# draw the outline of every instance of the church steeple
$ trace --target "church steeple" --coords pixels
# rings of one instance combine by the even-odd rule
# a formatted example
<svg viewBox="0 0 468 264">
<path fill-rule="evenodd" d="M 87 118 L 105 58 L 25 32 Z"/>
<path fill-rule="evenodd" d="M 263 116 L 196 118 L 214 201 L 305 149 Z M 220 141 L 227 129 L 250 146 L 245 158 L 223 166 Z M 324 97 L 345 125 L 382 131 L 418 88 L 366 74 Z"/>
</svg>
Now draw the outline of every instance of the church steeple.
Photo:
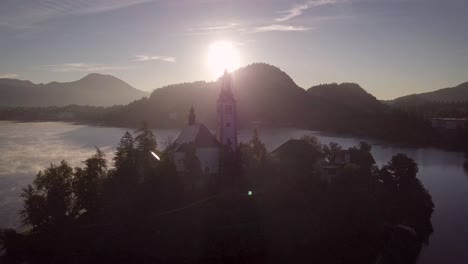
<svg viewBox="0 0 468 264">
<path fill-rule="evenodd" d="M 220 97 L 233 97 L 231 86 L 232 84 L 231 76 L 228 72 L 226 68 L 223 75 L 221 78 L 222 82 L 221 87 L 221 92 Z"/>
<path fill-rule="evenodd" d="M 193 106 L 192 105 L 189 112 L 188 121 L 188 125 L 194 125 L 195 123 L 196 118 L 195 113 Z"/>
<path fill-rule="evenodd" d="M 232 90 L 232 83 L 231 76 L 226 69 L 224 74 L 221 78 L 221 89 L 220 94 L 217 101 L 217 126 L 216 135 L 218 140 L 221 144 L 229 147 L 234 151 L 237 147 L 237 123 L 236 102 Z"/>
</svg>

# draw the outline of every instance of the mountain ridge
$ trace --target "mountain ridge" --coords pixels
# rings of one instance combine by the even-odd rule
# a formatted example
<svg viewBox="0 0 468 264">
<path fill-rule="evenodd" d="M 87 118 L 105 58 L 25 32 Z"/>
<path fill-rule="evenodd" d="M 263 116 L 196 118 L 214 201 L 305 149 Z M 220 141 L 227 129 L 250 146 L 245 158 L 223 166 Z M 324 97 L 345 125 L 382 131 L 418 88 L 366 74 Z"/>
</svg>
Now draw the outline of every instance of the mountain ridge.
<svg viewBox="0 0 468 264">
<path fill-rule="evenodd" d="M 439 102 L 443 103 L 456 102 L 468 102 L 468 81 L 453 87 L 442 88 L 434 91 L 408 95 L 399 97 L 392 100 L 385 101 L 389 104 L 395 106 L 413 106 L 422 104 L 430 102 Z"/>
<path fill-rule="evenodd" d="M 50 106 L 63 106 L 71 104 L 101 106 L 106 106 L 127 104 L 134 100 L 136 100 L 148 95 L 148 93 L 137 89 L 125 82 L 111 75 L 106 75 L 95 73 L 91 73 L 78 80 L 69 82 L 52 82 L 35 84 L 27 80 L 9 79 L 0 79 L 0 92 L 2 96 L 0 99 L 0 106 L 22 106 L 27 107 Z"/>
</svg>

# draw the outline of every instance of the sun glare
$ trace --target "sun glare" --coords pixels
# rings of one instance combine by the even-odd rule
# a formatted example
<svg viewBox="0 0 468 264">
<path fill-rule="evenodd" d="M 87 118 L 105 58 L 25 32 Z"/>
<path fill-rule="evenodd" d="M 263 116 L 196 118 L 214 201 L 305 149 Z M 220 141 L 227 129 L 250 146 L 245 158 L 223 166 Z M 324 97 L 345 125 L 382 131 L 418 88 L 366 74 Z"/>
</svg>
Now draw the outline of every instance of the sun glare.
<svg viewBox="0 0 468 264">
<path fill-rule="evenodd" d="M 229 41 L 220 41 L 213 43 L 209 46 L 208 57 L 208 66 L 210 71 L 213 78 L 217 78 L 221 76 L 225 69 L 232 71 L 237 69 L 240 65 L 240 56 L 235 44 Z"/>
</svg>

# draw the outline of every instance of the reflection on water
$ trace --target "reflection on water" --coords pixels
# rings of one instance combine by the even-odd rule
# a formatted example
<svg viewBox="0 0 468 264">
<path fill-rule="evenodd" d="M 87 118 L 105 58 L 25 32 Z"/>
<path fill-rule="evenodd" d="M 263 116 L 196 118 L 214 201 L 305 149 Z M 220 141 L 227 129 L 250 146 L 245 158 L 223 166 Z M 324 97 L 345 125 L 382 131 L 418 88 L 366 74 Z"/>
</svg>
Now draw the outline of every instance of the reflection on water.
<svg viewBox="0 0 468 264">
<path fill-rule="evenodd" d="M 37 172 L 45 167 L 51 162 L 58 162 L 64 158 L 73 166 L 77 166 L 94 152 L 94 146 L 101 148 L 110 160 L 113 151 L 126 129 L 55 123 L 51 122 L 19 123 L 0 121 L 0 227 L 14 227 L 19 225 L 18 211 L 21 207 L 21 201 L 18 197 L 22 187 L 31 182 Z M 420 258 L 420 263 L 458 263 L 463 259 L 468 259 L 466 248 L 468 244 L 468 226 L 464 224 L 468 219 L 468 180 L 464 153 L 449 152 L 431 148 L 401 148 L 373 140 L 366 140 L 374 145 L 372 152 L 376 161 L 379 166 L 388 162 L 391 157 L 398 153 L 404 153 L 417 161 L 420 170 L 418 176 L 432 196 L 435 206 L 432 222 L 435 230 L 427 247 L 423 249 Z M 262 129 L 258 132 L 268 149 L 272 150 L 290 138 L 298 138 L 306 134 L 316 135 L 322 143 L 336 142 L 346 148 L 356 145 L 363 139 L 322 134 L 306 130 L 285 128 Z M 155 130 L 157 141 L 161 144 L 169 137 L 176 138 L 180 130 L 176 129 Z M 253 131 L 247 130 L 241 130 L 239 136 L 239 141 L 246 141 L 250 139 Z"/>
</svg>

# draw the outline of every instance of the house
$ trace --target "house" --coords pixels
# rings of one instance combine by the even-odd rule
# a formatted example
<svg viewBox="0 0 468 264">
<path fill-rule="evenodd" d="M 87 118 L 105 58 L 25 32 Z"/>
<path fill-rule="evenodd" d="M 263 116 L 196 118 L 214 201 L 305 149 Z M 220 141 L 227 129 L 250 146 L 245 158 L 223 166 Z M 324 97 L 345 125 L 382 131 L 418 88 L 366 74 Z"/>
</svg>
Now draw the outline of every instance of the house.
<svg viewBox="0 0 468 264">
<path fill-rule="evenodd" d="M 344 171 L 345 166 L 351 162 L 351 151 L 349 150 L 340 150 L 340 151 L 336 153 L 334 159 L 331 161 L 323 161 L 321 165 L 321 175 L 322 179 L 329 183 L 330 183 L 334 180 L 333 179 L 342 174 Z"/>
<path fill-rule="evenodd" d="M 213 135 L 209 129 L 205 125 L 196 122 L 195 110 L 191 107 L 188 119 L 188 125 L 182 131 L 174 143 L 173 161 L 177 170 L 178 174 L 187 174 L 189 169 L 187 165 L 189 161 L 187 156 L 194 154 L 198 160 L 200 165 L 201 171 L 203 175 L 215 175 L 220 173 L 222 168 L 221 156 L 224 146 L 234 151 L 237 147 L 237 119 L 236 102 L 232 90 L 232 83 L 230 74 L 225 71 L 224 75 L 221 78 L 221 89 L 219 97 L 217 101 L 217 114 L 216 135 Z"/>
<path fill-rule="evenodd" d="M 347 166 L 354 166 L 354 168 L 359 169 L 361 173 L 366 174 L 370 174 L 372 166 L 375 165 L 375 160 L 370 152 L 353 147 L 346 150 L 341 150 L 336 153 L 332 161 L 323 161 L 321 165 L 321 171 L 322 179 L 330 183 L 338 176 L 342 175 L 344 173 Z"/>
<path fill-rule="evenodd" d="M 201 168 L 204 174 L 215 174 L 219 173 L 219 169 L 221 153 L 221 144 L 205 125 L 201 124 L 195 122 L 195 112 L 192 106 L 190 110 L 188 125 L 182 131 L 174 143 L 175 145 L 175 150 L 173 156 L 173 161 L 178 173 L 183 174 L 187 172 L 186 163 L 186 157 L 189 151 L 194 151 L 200 163 Z"/>
<path fill-rule="evenodd" d="M 269 155 L 273 162 L 278 165 L 278 169 L 285 175 L 303 175 L 312 176 L 318 173 L 317 168 L 319 168 L 322 155 L 318 149 L 306 140 L 302 139 L 290 139 L 272 151 Z M 286 181 L 290 181 L 287 177 L 283 179 Z"/>
<path fill-rule="evenodd" d="M 467 127 L 467 118 L 430 118 L 429 121 L 431 122 L 431 126 L 434 128 L 444 130 L 454 130 L 463 129 Z"/>
</svg>

